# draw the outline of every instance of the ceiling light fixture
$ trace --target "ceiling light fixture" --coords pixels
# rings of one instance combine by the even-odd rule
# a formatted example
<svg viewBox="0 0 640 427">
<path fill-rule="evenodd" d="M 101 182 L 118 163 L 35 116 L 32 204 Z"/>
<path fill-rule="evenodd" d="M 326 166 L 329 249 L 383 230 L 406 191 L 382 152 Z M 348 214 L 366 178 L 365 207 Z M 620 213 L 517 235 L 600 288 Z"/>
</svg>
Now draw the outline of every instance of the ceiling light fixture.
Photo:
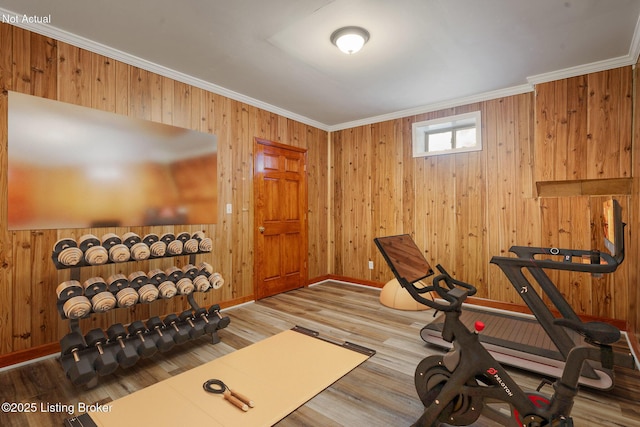
<svg viewBox="0 0 640 427">
<path fill-rule="evenodd" d="M 363 28 L 354 26 L 350 26 L 348 27 L 344 27 L 337 30 L 332 33 L 330 38 L 331 42 L 339 48 L 343 52 L 347 54 L 355 54 L 360 50 L 369 39 L 369 32 Z"/>
</svg>

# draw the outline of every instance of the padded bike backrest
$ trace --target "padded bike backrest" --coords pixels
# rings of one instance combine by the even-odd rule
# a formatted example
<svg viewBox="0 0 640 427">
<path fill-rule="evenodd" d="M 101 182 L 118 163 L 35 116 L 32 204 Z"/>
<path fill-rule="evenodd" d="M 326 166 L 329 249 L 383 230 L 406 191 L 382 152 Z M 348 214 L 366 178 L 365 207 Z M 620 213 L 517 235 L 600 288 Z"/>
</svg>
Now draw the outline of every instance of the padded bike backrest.
<svg viewBox="0 0 640 427">
<path fill-rule="evenodd" d="M 423 279 L 435 273 L 425 258 L 422 252 L 408 234 L 401 235 L 375 238 L 374 241 L 392 271 L 402 285 L 403 280 L 409 283 L 413 283 Z"/>
</svg>

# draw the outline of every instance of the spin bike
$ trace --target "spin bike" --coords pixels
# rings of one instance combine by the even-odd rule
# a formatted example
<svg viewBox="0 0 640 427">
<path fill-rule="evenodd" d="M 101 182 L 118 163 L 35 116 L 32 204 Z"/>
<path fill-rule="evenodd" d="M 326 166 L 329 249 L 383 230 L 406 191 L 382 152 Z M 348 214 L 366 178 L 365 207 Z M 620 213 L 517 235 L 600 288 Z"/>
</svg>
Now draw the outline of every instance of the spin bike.
<svg viewBox="0 0 640 427">
<path fill-rule="evenodd" d="M 435 276 L 430 286 L 422 286 L 408 281 L 400 275 L 399 281 L 416 301 L 445 313 L 445 320 L 442 333 L 444 339 L 454 345 L 446 355 L 428 356 L 418 364 L 415 374 L 415 384 L 417 392 L 426 409 L 413 426 L 437 426 L 440 422 L 456 425 L 469 425 L 483 415 L 505 426 L 574 426 L 570 416 L 574 399 L 578 392 L 578 381 L 583 363 L 587 360 L 600 361 L 603 367 L 612 369 L 613 365 L 634 368 L 633 355 L 613 352 L 611 345 L 620 339 L 620 331 L 612 325 L 600 322 L 581 323 L 562 319 L 555 320 L 559 325 L 573 329 L 585 337 L 586 345 L 575 347 L 570 351 L 561 377 L 553 383 L 545 379 L 535 391 L 525 391 L 518 386 L 505 370 L 480 343 L 479 334 L 485 326 L 477 321 L 473 332 L 466 328 L 460 319 L 462 305 L 466 298 L 476 293 L 476 287 L 453 278 L 438 264 L 439 275 Z M 549 397 L 539 391 L 546 385 L 553 385 L 554 393 Z M 441 299 L 432 300 L 422 295 L 433 290 Z"/>
</svg>

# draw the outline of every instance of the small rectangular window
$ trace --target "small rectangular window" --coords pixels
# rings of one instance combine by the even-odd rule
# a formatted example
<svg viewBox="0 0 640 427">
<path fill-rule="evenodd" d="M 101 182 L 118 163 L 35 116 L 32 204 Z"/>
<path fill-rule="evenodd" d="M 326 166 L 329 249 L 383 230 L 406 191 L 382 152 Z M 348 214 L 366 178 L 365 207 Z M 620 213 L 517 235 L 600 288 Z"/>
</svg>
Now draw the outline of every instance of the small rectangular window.
<svg viewBox="0 0 640 427">
<path fill-rule="evenodd" d="M 414 123 L 413 126 L 413 157 L 422 157 L 460 152 L 479 151 L 482 149 L 481 138 L 481 115 L 479 111 Z"/>
</svg>

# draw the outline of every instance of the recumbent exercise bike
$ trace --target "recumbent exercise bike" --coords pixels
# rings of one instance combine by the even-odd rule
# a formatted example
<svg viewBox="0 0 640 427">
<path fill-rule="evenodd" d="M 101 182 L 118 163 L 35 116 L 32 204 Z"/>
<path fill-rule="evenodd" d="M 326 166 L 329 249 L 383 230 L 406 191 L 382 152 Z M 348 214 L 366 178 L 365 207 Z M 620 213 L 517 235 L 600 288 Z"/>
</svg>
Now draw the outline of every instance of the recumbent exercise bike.
<svg viewBox="0 0 640 427">
<path fill-rule="evenodd" d="M 477 321 L 473 332 L 461 322 L 462 305 L 466 298 L 477 293 L 473 285 L 452 278 L 441 265 L 436 265 L 440 273 L 434 277 L 431 284 L 426 286 L 420 281 L 434 273 L 409 235 L 373 239 L 399 282 L 417 302 L 446 313 L 442 334 L 445 340 L 453 344 L 451 350 L 444 355 L 428 356 L 419 363 L 415 372 L 415 385 L 418 395 L 425 407 L 424 413 L 413 426 L 437 426 L 440 422 L 455 425 L 468 425 L 476 421 L 481 415 L 507 426 L 574 426 L 570 416 L 574 399 L 578 392 L 578 383 L 583 363 L 587 360 L 599 361 L 605 369 L 612 369 L 613 365 L 635 368 L 633 355 L 614 352 L 611 345 L 620 339 L 620 331 L 612 325 L 600 322 L 579 323 L 557 319 L 562 326 L 573 329 L 585 337 L 585 345 L 575 347 L 570 351 L 561 377 L 553 383 L 544 379 L 536 391 L 526 391 L 519 387 L 506 371 L 480 343 L 479 334 L 485 326 Z M 545 384 L 552 384 L 555 392 L 550 397 L 540 392 Z M 433 291 L 441 298 L 433 300 L 422 296 Z"/>
</svg>

